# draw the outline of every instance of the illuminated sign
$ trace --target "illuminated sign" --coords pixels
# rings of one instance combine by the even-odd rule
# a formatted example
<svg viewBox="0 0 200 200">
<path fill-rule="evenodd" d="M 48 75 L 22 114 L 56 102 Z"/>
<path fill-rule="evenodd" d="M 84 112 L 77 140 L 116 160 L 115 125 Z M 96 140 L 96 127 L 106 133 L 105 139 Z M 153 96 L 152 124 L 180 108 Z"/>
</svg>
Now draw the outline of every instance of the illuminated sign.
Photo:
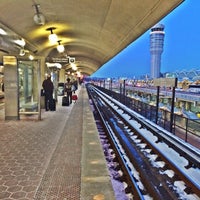
<svg viewBox="0 0 200 200">
<path fill-rule="evenodd" d="M 153 85 L 155 86 L 159 86 L 164 87 L 162 86 L 169 87 L 176 87 L 177 85 L 177 78 L 158 78 L 153 80 Z"/>
</svg>

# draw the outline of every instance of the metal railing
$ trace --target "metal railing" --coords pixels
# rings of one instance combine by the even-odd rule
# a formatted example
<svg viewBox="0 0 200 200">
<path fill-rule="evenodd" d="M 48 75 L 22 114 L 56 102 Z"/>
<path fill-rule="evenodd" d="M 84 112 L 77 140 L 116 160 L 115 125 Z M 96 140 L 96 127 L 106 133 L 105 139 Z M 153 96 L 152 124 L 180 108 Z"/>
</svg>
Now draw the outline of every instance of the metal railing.
<svg viewBox="0 0 200 200">
<path fill-rule="evenodd" d="M 140 114 L 151 121 L 156 123 L 163 128 L 168 131 L 170 131 L 170 111 L 161 109 L 160 108 L 157 116 L 156 112 L 156 106 L 143 102 L 142 101 L 138 99 L 138 100 L 127 96 L 122 92 L 118 92 L 120 93 L 104 88 L 105 87 L 95 86 L 99 89 L 113 98 L 119 101 L 134 111 Z M 188 136 L 189 134 L 194 136 L 200 139 L 200 118 L 199 120 L 195 120 L 187 118 L 181 115 L 174 113 L 173 115 L 172 133 L 180 137 L 187 142 L 189 142 L 188 140 Z"/>
</svg>

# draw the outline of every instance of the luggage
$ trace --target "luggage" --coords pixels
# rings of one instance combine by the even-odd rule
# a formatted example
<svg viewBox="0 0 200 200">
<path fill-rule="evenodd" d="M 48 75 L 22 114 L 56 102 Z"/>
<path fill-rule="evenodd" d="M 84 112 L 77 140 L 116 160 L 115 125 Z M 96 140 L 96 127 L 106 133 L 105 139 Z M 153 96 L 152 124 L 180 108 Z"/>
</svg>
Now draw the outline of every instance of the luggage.
<svg viewBox="0 0 200 200">
<path fill-rule="evenodd" d="M 63 96 L 62 99 L 62 106 L 69 106 L 69 98 L 67 96 Z"/>
<path fill-rule="evenodd" d="M 41 96 L 45 96 L 45 90 L 43 89 L 42 88 L 40 94 L 41 92 Z"/>
<path fill-rule="evenodd" d="M 52 101 L 52 104 L 49 105 L 49 109 L 52 111 L 56 111 L 56 100 L 54 98 Z"/>
<path fill-rule="evenodd" d="M 72 95 L 72 100 L 77 101 L 78 100 L 78 96 L 75 94 Z"/>
</svg>

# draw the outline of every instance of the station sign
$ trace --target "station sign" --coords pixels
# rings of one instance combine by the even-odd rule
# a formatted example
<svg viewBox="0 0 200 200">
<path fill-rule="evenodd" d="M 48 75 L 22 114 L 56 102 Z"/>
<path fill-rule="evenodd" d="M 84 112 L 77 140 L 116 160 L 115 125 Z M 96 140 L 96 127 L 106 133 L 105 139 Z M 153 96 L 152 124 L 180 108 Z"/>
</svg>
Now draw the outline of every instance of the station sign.
<svg viewBox="0 0 200 200">
<path fill-rule="evenodd" d="M 55 63 L 68 64 L 75 63 L 75 57 L 72 57 L 69 56 L 65 57 L 47 57 L 46 62 Z"/>
<path fill-rule="evenodd" d="M 49 58 L 49 56 L 46 60 L 46 62 L 59 63 L 65 64 L 69 64 L 69 58 L 61 57 L 53 57 Z"/>
<path fill-rule="evenodd" d="M 177 87 L 177 78 L 158 78 L 153 80 L 153 84 L 154 86 L 158 86 L 165 87 L 163 86 L 168 87 Z"/>
</svg>

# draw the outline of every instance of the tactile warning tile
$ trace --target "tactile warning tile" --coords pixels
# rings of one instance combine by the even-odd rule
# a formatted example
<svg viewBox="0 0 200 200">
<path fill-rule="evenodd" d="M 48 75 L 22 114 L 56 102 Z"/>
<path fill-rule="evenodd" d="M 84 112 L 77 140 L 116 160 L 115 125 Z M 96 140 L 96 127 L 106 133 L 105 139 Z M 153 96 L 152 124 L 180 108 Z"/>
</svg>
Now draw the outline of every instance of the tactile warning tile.
<svg viewBox="0 0 200 200">
<path fill-rule="evenodd" d="M 82 114 L 81 102 L 76 104 L 73 109 L 68 120 L 64 129 L 65 130 L 61 136 L 56 148 L 52 156 L 46 171 L 42 179 L 39 187 L 37 191 L 34 199 L 37 200 L 76 200 L 80 199 L 81 171 L 81 161 L 82 131 L 81 126 L 76 126 L 76 124 L 82 124 Z"/>
</svg>

